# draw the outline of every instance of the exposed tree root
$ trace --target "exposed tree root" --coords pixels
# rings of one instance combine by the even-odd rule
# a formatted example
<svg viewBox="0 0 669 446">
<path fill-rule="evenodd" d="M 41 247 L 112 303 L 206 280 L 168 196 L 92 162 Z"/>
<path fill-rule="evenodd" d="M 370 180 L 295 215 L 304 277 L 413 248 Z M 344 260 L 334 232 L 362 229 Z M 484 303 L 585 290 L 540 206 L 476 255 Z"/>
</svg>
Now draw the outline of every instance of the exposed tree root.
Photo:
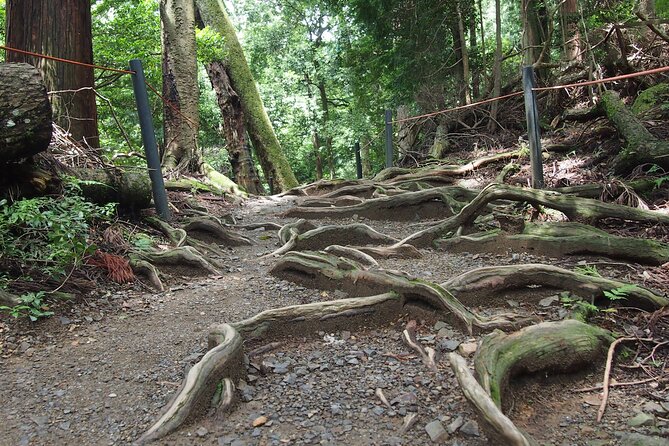
<svg viewBox="0 0 669 446">
<path fill-rule="evenodd" d="M 278 236 L 280 241 L 285 244 L 293 237 L 313 229 L 317 229 L 316 225 L 304 219 L 299 219 L 295 221 L 287 224 L 281 227 L 278 232 Z"/>
<path fill-rule="evenodd" d="M 438 238 L 446 237 L 455 233 L 462 227 L 471 226 L 476 218 L 489 203 L 498 200 L 510 200 L 522 202 L 527 202 L 536 206 L 545 206 L 562 212 L 572 220 L 579 218 L 587 220 L 597 220 L 607 218 L 611 218 L 652 223 L 669 223 L 669 215 L 630 207 L 612 204 L 590 199 L 564 195 L 558 193 L 496 184 L 491 184 L 482 190 L 477 197 L 468 204 L 457 214 L 436 225 L 413 234 L 402 240 L 399 244 L 410 243 L 417 247 L 425 247 L 430 245 Z"/>
<path fill-rule="evenodd" d="M 338 245 L 332 245 L 325 248 L 326 252 L 334 255 L 350 259 L 355 261 L 365 267 L 379 267 L 378 262 L 374 258 L 374 257 L 358 249 L 350 247 Z"/>
<path fill-rule="evenodd" d="M 130 260 L 129 264 L 133 271 L 136 275 L 140 275 L 144 277 L 148 280 L 150 285 L 156 290 L 160 292 L 165 291 L 165 288 L 159 276 L 159 272 L 155 266 L 148 262 L 139 258 L 135 258 Z"/>
<path fill-rule="evenodd" d="M 355 215 L 374 220 L 382 219 L 387 220 L 417 220 L 450 216 L 463 207 L 463 203 L 453 196 L 462 197 L 462 188 L 444 188 L 435 188 L 414 192 L 407 192 L 396 195 L 366 200 L 362 203 L 353 205 L 333 207 L 309 207 L 299 206 L 290 209 L 283 214 L 284 217 L 320 218 L 343 218 Z"/>
<path fill-rule="evenodd" d="M 438 248 L 453 252 L 483 252 L 504 253 L 510 250 L 518 252 L 528 252 L 556 257 L 566 255 L 589 254 L 629 260 L 652 265 L 661 265 L 669 260 L 669 245 L 655 240 L 615 236 L 590 226 L 572 222 L 526 224 L 519 235 L 497 230 L 438 240 L 434 243 Z"/>
<path fill-rule="evenodd" d="M 222 324 L 217 327 L 220 342 L 213 348 L 209 350 L 201 360 L 190 369 L 178 392 L 167 406 L 163 414 L 141 437 L 138 441 L 141 445 L 158 439 L 173 431 L 188 420 L 198 415 L 202 415 L 208 410 L 217 386 L 224 378 L 230 378 L 235 381 L 241 377 L 244 372 L 242 361 L 243 350 L 241 337 L 235 329 L 228 325 Z"/>
<path fill-rule="evenodd" d="M 509 381 L 513 376 L 523 373 L 533 373 L 538 371 L 563 372 L 572 371 L 592 363 L 596 359 L 604 355 L 608 346 L 614 339 L 611 333 L 607 330 L 575 320 L 571 319 L 557 322 L 545 322 L 524 328 L 516 332 L 508 334 L 497 331 L 484 336 L 478 349 L 474 361 L 477 380 L 499 408 L 502 408 L 503 396 Z"/>
<path fill-rule="evenodd" d="M 489 440 L 497 445 L 520 446 L 530 446 L 536 444 L 534 441 L 526 437 L 501 410 L 476 380 L 470 371 L 468 366 L 466 360 L 456 353 L 452 352 L 448 356 L 451 367 L 466 398 L 472 405 L 479 418 Z"/>
<path fill-rule="evenodd" d="M 253 243 L 250 239 L 228 229 L 211 219 L 204 217 L 190 219 L 183 227 L 184 230 L 195 238 L 199 238 L 201 237 L 198 233 L 205 233 L 213 237 L 216 242 L 228 246 L 233 246 L 252 245 Z"/>
<path fill-rule="evenodd" d="M 562 290 L 567 290 L 584 298 L 597 299 L 603 297 L 604 292 L 624 287 L 628 290 L 625 305 L 630 304 L 644 309 L 653 310 L 660 308 L 669 304 L 669 300 L 637 285 L 630 288 L 628 284 L 614 280 L 581 274 L 551 265 L 539 264 L 514 265 L 485 267 L 470 270 L 443 283 L 440 285 L 449 290 L 455 297 L 461 298 L 478 294 L 482 296 L 489 296 L 491 292 L 506 289 L 524 287 L 531 285 L 540 285 Z"/>
<path fill-rule="evenodd" d="M 283 227 L 280 224 L 272 222 L 260 222 L 262 223 L 238 224 L 234 227 L 247 230 L 255 230 L 261 228 L 265 230 L 279 230 Z"/>
<path fill-rule="evenodd" d="M 418 341 L 416 335 L 416 320 L 411 320 L 402 334 L 403 340 L 407 346 L 419 354 L 422 359 L 423 363 L 427 366 L 429 370 L 436 373 L 438 370 L 436 360 L 436 351 L 430 347 L 423 347 Z"/>
<path fill-rule="evenodd" d="M 484 317 L 472 312 L 453 296 L 449 291 L 437 284 L 411 278 L 385 270 L 366 270 L 355 261 L 339 258 L 325 253 L 313 252 L 290 252 L 280 259 L 270 272 L 275 276 L 298 283 L 311 288 L 330 290 L 341 290 L 352 296 L 363 296 L 393 291 L 403 296 L 408 303 L 426 307 L 443 314 L 469 333 L 489 331 L 495 329 L 515 329 L 530 322 L 511 314 L 498 315 L 491 317 Z"/>
<path fill-rule="evenodd" d="M 422 253 L 412 245 L 406 244 L 398 245 L 396 244 L 392 246 L 380 247 L 367 246 L 354 248 L 369 255 L 376 259 L 395 258 L 400 258 L 404 259 L 413 258 L 422 258 Z"/>
<path fill-rule="evenodd" d="M 286 237 L 290 237 L 282 247 L 269 255 L 278 255 L 295 250 L 317 250 L 324 249 L 329 246 L 339 244 L 362 245 L 380 245 L 393 243 L 397 242 L 397 240 L 378 232 L 365 224 L 355 224 L 336 226 L 324 226 L 313 229 L 300 234 L 297 228 L 292 227 L 285 231 L 282 229 L 279 233 L 279 237 L 283 242 Z"/>
<path fill-rule="evenodd" d="M 218 275 L 220 273 L 215 266 L 193 247 L 187 246 L 175 248 L 164 251 L 146 252 L 144 251 L 136 253 L 134 256 L 151 263 L 155 265 L 160 265 L 183 266 L 189 267 L 209 273 Z"/>
<path fill-rule="evenodd" d="M 321 208 L 338 207 L 359 205 L 365 202 L 365 199 L 347 195 L 343 195 L 333 198 L 325 198 L 321 197 L 304 199 L 299 205 L 300 208 Z"/>
<path fill-rule="evenodd" d="M 291 195 L 296 196 L 308 196 L 323 195 L 338 189 L 340 189 L 348 186 L 357 185 L 366 182 L 363 180 L 321 180 L 305 185 L 296 187 L 280 194 L 279 196 Z"/>
<path fill-rule="evenodd" d="M 0 291 L 0 305 L 12 307 L 20 304 L 20 301 L 18 297 L 5 291 L 1 290 Z"/>
<path fill-rule="evenodd" d="M 183 246 L 186 241 L 188 234 L 184 229 L 179 228 L 175 228 L 168 223 L 156 217 L 146 217 L 145 219 L 149 224 L 163 233 L 174 247 L 179 247 Z"/>
<path fill-rule="evenodd" d="M 575 370 L 591 363 L 602 355 L 613 340 L 611 333 L 606 330 L 574 320 L 566 320 L 558 322 L 546 322 L 524 328 L 519 331 L 508 334 L 497 331 L 484 336 L 474 359 L 477 382 L 473 380 L 468 370 L 466 362 L 456 354 L 450 354 L 449 359 L 463 392 L 472 405 L 478 416 L 483 429 L 494 444 L 507 445 L 532 445 L 537 444 L 530 436 L 522 432 L 502 413 L 503 397 L 510 379 L 519 374 L 540 372 L 559 373 Z"/>
</svg>

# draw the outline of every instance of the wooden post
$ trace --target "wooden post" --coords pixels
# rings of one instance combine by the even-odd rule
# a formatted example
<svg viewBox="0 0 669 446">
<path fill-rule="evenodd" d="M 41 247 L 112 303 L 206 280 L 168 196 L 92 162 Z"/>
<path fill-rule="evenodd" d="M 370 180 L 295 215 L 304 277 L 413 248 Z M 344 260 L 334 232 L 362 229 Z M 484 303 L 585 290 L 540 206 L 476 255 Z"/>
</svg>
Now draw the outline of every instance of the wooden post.
<svg viewBox="0 0 669 446">
<path fill-rule="evenodd" d="M 539 117 L 535 93 L 533 89 L 536 85 L 533 66 L 524 66 L 522 72 L 526 118 L 530 153 L 530 157 L 532 176 L 532 187 L 538 189 L 543 188 L 544 184 L 543 170 L 541 152 L 541 147 Z"/>
<path fill-rule="evenodd" d="M 359 141 L 356 141 L 354 145 L 355 152 L 356 166 L 357 179 L 362 179 L 363 177 L 362 165 L 361 154 L 361 150 Z"/>
<path fill-rule="evenodd" d="M 385 167 L 389 168 L 393 166 L 393 145 L 392 138 L 393 134 L 392 123 L 392 111 L 388 109 L 385 112 L 385 156 Z"/>
</svg>

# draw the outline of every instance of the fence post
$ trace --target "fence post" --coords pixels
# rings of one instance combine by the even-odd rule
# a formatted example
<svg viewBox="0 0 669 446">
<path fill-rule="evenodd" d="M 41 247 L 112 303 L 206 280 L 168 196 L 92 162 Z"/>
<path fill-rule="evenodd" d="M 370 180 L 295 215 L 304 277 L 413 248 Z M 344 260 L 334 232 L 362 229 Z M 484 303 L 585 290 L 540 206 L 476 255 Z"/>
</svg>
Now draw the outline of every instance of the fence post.
<svg viewBox="0 0 669 446">
<path fill-rule="evenodd" d="M 535 80 L 534 71 L 532 66 L 524 66 L 522 72 L 525 109 L 530 155 L 530 159 L 532 175 L 532 187 L 538 189 L 543 188 L 544 184 L 543 169 L 542 160 L 539 118 L 535 92 L 532 90 L 536 85 Z"/>
<path fill-rule="evenodd" d="M 362 180 L 363 176 L 362 167 L 361 153 L 360 142 L 356 141 L 354 145 L 355 153 L 357 178 Z"/>
<path fill-rule="evenodd" d="M 145 78 L 142 65 L 140 59 L 134 59 L 129 62 L 130 68 L 136 74 L 132 74 L 133 88 L 137 106 L 143 144 L 147 161 L 148 168 L 152 186 L 152 191 L 155 207 L 158 214 L 162 219 L 166 221 L 170 219 L 170 213 L 161 168 L 155 137 L 152 119 L 145 82 Z"/>
<path fill-rule="evenodd" d="M 388 109 L 385 112 L 385 167 L 389 168 L 393 166 L 393 145 L 392 138 L 393 134 L 392 121 L 392 111 Z"/>
</svg>

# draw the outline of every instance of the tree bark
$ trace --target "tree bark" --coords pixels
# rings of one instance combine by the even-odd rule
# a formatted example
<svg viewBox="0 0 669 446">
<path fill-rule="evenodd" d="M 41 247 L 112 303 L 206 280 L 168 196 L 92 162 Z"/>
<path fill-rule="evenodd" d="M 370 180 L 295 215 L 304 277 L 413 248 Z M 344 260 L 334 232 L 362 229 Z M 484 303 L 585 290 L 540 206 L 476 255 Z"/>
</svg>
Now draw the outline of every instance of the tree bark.
<svg viewBox="0 0 669 446">
<path fill-rule="evenodd" d="M 501 74 L 502 52 L 501 21 L 501 8 L 500 4 L 501 0 L 495 0 L 495 37 L 496 43 L 494 55 L 493 72 L 493 84 L 492 97 L 499 97 L 501 93 Z M 490 110 L 490 119 L 487 126 L 488 130 L 492 132 L 498 128 L 497 121 L 497 117 L 499 106 L 499 101 L 493 101 Z"/>
<path fill-rule="evenodd" d="M 458 26 L 458 35 L 461 46 L 462 64 L 462 73 L 464 84 L 463 83 L 464 93 L 464 98 L 465 104 L 471 104 L 471 94 L 469 86 L 470 73 L 469 58 L 468 48 L 467 47 L 464 23 L 461 10 L 460 3 L 457 4 Z"/>
<path fill-rule="evenodd" d="M 581 61 L 582 59 L 581 53 L 580 30 L 578 22 L 579 21 L 578 6 L 578 0 L 567 0 L 561 5 L 562 12 L 562 16 L 564 43 L 564 59 L 570 62 Z"/>
<path fill-rule="evenodd" d="M 6 5 L 7 31 L 7 46 L 14 48 L 92 64 L 93 60 L 90 0 L 63 0 L 59 1 L 31 0 L 8 0 Z M 71 133 L 73 139 L 87 146 L 98 147 L 99 141 L 94 86 L 94 74 L 92 68 L 38 58 L 7 51 L 6 56 L 7 62 L 25 62 L 37 67 L 44 79 L 47 91 L 52 91 L 51 100 L 53 111 L 53 118 L 57 124 Z"/>
<path fill-rule="evenodd" d="M 0 64 L 0 122 L 0 163 L 5 163 L 32 156 L 47 149 L 51 139 L 52 129 L 52 112 L 43 81 L 38 71 L 30 65 L 21 63 Z"/>
<path fill-rule="evenodd" d="M 199 173 L 203 161 L 201 152 L 197 145 L 197 137 L 199 126 L 197 68 L 195 33 L 195 7 L 192 0 L 161 0 L 160 5 L 162 50 L 163 54 L 163 95 L 169 103 L 163 105 L 164 119 L 164 135 L 165 153 L 162 164 L 167 173 Z"/>
<path fill-rule="evenodd" d="M 204 23 L 223 36 L 227 52 L 230 78 L 233 87 L 241 99 L 249 135 L 253 143 L 254 148 L 260 160 L 266 179 L 275 193 L 295 187 L 298 183 L 282 150 L 271 123 L 265 109 L 235 30 L 227 14 L 222 0 L 196 0 L 197 4 Z"/>
<path fill-rule="evenodd" d="M 226 140 L 226 147 L 235 182 L 249 193 L 259 195 L 265 193 L 257 173 L 247 146 L 246 133 L 246 127 L 244 121 L 244 113 L 239 96 L 232 87 L 227 68 L 223 61 L 213 61 L 205 65 L 209 78 L 217 96 L 218 103 L 222 116 L 224 133 Z"/>
<path fill-rule="evenodd" d="M 537 0 L 521 0 L 521 21 L 523 28 L 523 34 L 522 38 L 523 48 L 523 64 L 527 66 L 532 65 L 540 61 L 544 39 L 539 13 L 539 6 Z"/>
<path fill-rule="evenodd" d="M 607 91 L 602 94 L 602 105 L 608 118 L 626 142 L 626 146 L 621 150 L 613 161 L 613 168 L 616 173 L 622 174 L 630 172 L 639 165 L 647 163 L 657 164 L 665 170 L 669 169 L 669 143 L 657 139 L 648 131 L 634 114 L 628 110 L 615 92 Z"/>
</svg>

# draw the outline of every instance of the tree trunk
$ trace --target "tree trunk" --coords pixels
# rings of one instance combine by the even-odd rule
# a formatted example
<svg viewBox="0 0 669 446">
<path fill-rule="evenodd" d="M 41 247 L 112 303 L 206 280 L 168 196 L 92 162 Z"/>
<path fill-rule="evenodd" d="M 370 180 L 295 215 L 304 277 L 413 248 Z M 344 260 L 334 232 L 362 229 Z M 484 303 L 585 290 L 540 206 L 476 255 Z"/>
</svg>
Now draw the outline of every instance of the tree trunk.
<svg viewBox="0 0 669 446">
<path fill-rule="evenodd" d="M 272 189 L 275 193 L 295 187 L 298 183 L 285 157 L 265 109 L 235 30 L 227 14 L 222 0 L 196 0 L 200 13 L 205 24 L 224 37 L 225 49 L 228 56 L 228 63 L 230 78 L 234 89 L 240 97 L 249 135 L 260 161 L 268 183 L 272 183 Z"/>
<path fill-rule="evenodd" d="M 430 150 L 430 156 L 436 159 L 441 159 L 445 154 L 448 150 L 450 145 L 448 139 L 448 125 L 443 117 L 439 121 L 437 127 L 433 144 Z"/>
<path fill-rule="evenodd" d="M 521 22 L 523 26 L 523 34 L 522 38 L 523 50 L 523 64 L 527 66 L 532 65 L 540 61 L 541 54 L 544 40 L 539 13 L 539 6 L 536 0 L 521 0 Z"/>
<path fill-rule="evenodd" d="M 216 93 L 218 102 L 222 117 L 224 134 L 226 139 L 226 146 L 235 181 L 240 186 L 250 193 L 258 195 L 263 194 L 264 190 L 257 173 L 247 146 L 246 135 L 246 128 L 244 122 L 244 114 L 239 96 L 232 87 L 225 63 L 219 61 L 213 61 L 205 65 L 211 83 Z"/>
<path fill-rule="evenodd" d="M 400 165 L 404 159 L 405 160 L 407 156 L 415 145 L 420 127 L 415 121 L 402 121 L 410 116 L 410 111 L 407 105 L 400 105 L 397 109 L 397 120 L 400 121 L 398 125 L 399 126 L 398 133 L 398 146 Z"/>
<path fill-rule="evenodd" d="M 116 168 L 106 170 L 100 169 L 75 169 L 74 176 L 84 181 L 80 185 L 84 197 L 93 202 L 99 204 L 118 203 L 121 210 L 137 214 L 140 210 L 150 207 L 152 195 L 150 182 L 147 174 L 142 171 L 125 171 Z"/>
<path fill-rule="evenodd" d="M 52 129 L 52 113 L 42 78 L 35 68 L 27 64 L 0 64 L 0 122 L 0 163 L 5 163 L 34 155 L 47 149 L 51 139 Z"/>
<path fill-rule="evenodd" d="M 199 126 L 197 68 L 195 34 L 195 8 L 193 2 L 188 0 L 161 0 L 160 5 L 162 49 L 163 53 L 163 96 L 169 103 L 163 105 L 164 117 L 164 139 L 165 151 L 163 165 L 167 173 L 200 172 L 203 159 L 197 144 L 197 136 Z"/>
<path fill-rule="evenodd" d="M 462 63 L 462 73 L 464 84 L 463 83 L 464 91 L 464 98 L 465 104 L 471 104 L 471 95 L 469 85 L 470 74 L 469 59 L 468 48 L 467 48 L 464 24 L 460 4 L 459 2 L 457 6 L 458 24 L 458 34 L 461 47 Z"/>
<path fill-rule="evenodd" d="M 477 29 L 476 11 L 474 5 L 472 5 L 472 10 L 469 25 L 469 32 L 470 48 L 476 53 L 480 53 L 481 60 L 482 62 L 478 69 L 472 69 L 472 99 L 477 100 L 480 96 L 481 66 L 485 67 L 485 59 L 483 55 L 484 51 L 484 47 L 479 47 L 477 43 L 476 27 Z"/>
<path fill-rule="evenodd" d="M 325 140 L 326 156 L 327 154 L 330 179 L 335 179 L 335 164 L 332 144 L 333 138 L 329 134 L 328 130 L 327 130 L 330 118 L 328 98 L 324 81 L 320 80 L 318 87 L 323 115 L 322 122 L 322 126 L 326 133 Z"/>
<path fill-rule="evenodd" d="M 564 44 L 564 52 L 565 60 L 572 62 L 582 60 L 581 51 L 579 20 L 578 7 L 578 0 L 567 0 L 561 5 L 562 13 Z"/>
<path fill-rule="evenodd" d="M 502 52 L 501 21 L 501 8 L 500 4 L 501 0 L 495 0 L 495 35 L 496 43 L 494 55 L 493 72 L 493 84 L 492 97 L 498 97 L 501 93 L 501 74 Z M 499 101 L 493 101 L 491 105 L 490 114 L 490 119 L 487 128 L 491 132 L 498 128 L 497 121 L 497 117 L 499 106 Z"/>
<path fill-rule="evenodd" d="M 9 47 L 89 63 L 93 61 L 90 0 L 67 0 L 55 1 L 33 0 L 8 0 L 6 6 L 7 31 L 6 42 Z M 51 99 L 54 121 L 71 133 L 72 138 L 86 146 L 98 147 L 97 112 L 95 100 L 93 69 L 81 66 L 32 57 L 17 53 L 6 51 L 6 62 L 26 62 L 37 67 L 43 77 L 47 90 L 52 92 Z"/>
<path fill-rule="evenodd" d="M 363 178 L 367 178 L 371 176 L 372 172 L 371 162 L 370 155 L 370 140 L 361 145 L 361 160 L 362 164 Z"/>
<path fill-rule="evenodd" d="M 323 165 L 321 151 L 321 147 L 320 136 L 317 131 L 314 131 L 312 135 L 312 142 L 314 151 L 316 174 L 316 181 L 322 180 L 323 176 Z"/>
<path fill-rule="evenodd" d="M 617 174 L 630 173 L 636 166 L 647 163 L 656 164 L 669 171 L 669 143 L 657 139 L 646 129 L 636 116 L 626 108 L 616 92 L 607 91 L 602 94 L 602 105 L 608 118 L 626 142 L 626 146 L 621 150 L 613 161 L 613 168 Z"/>
</svg>

